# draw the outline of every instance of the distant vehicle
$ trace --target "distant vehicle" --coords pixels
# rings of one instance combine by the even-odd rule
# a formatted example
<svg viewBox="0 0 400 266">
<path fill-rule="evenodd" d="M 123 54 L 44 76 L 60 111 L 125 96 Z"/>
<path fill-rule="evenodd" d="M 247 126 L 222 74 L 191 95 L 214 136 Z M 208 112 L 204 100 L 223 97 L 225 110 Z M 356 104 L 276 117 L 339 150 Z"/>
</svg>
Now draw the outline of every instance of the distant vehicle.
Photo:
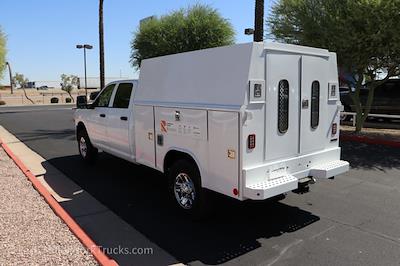
<svg viewBox="0 0 400 266">
<path fill-rule="evenodd" d="M 339 89 L 340 97 L 343 107 L 343 111 L 346 112 L 351 112 L 351 111 L 350 107 L 345 106 L 343 102 L 343 100 L 345 97 L 349 97 L 350 101 L 352 100 L 348 94 L 350 93 L 350 88 L 345 86 L 340 86 Z M 342 121 L 346 121 L 350 120 L 352 116 L 350 115 L 345 114 L 341 114 L 340 116 L 340 120 Z"/>
<path fill-rule="evenodd" d="M 336 54 L 321 49 L 284 44 L 262 43 L 248 43 L 153 58 L 142 61 L 139 84 L 133 80 L 111 82 L 103 89 L 92 104 L 86 104 L 86 95 L 78 96 L 75 117 L 76 134 L 80 155 L 86 161 L 92 161 L 100 150 L 134 163 L 151 167 L 165 174 L 170 183 L 170 195 L 179 209 L 187 214 L 198 216 L 206 206 L 207 189 L 239 200 L 264 200 L 290 191 L 307 192 L 309 184 L 313 184 L 316 178 L 331 178 L 349 170 L 349 162 L 340 160 L 339 133 L 339 111 L 342 107 L 339 98 Z"/>
<path fill-rule="evenodd" d="M 48 90 L 49 87 L 47 86 L 41 86 L 36 88 L 38 90 Z"/>
<path fill-rule="evenodd" d="M 381 114 L 396 115 L 400 115 L 400 79 L 391 79 L 386 82 L 375 89 L 374 98 L 371 107 L 370 114 Z M 351 112 L 355 112 L 355 106 L 348 92 L 346 93 L 340 93 L 342 105 L 344 106 L 344 111 Z M 363 105 L 365 105 L 367 101 L 369 89 L 363 88 L 360 91 L 360 100 Z M 341 116 L 342 120 L 346 120 L 350 117 L 345 117 Z"/>
</svg>

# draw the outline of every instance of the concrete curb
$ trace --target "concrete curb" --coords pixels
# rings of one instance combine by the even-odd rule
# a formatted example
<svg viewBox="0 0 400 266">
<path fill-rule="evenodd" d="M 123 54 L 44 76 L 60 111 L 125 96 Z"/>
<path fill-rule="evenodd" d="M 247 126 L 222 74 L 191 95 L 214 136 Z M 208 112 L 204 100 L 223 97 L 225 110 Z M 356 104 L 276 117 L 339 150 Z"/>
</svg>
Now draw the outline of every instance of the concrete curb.
<svg viewBox="0 0 400 266">
<path fill-rule="evenodd" d="M 11 150 L 6 143 L 4 143 L 0 138 L 0 143 L 1 145 L 9 156 L 23 172 L 35 188 L 41 195 L 53 210 L 64 222 L 68 226 L 71 231 L 80 241 L 92 254 L 99 264 L 106 266 L 113 266 L 118 265 L 115 261 L 109 258 L 106 254 L 101 251 L 100 247 L 95 244 L 94 242 L 72 218 L 53 197 L 50 193 L 42 184 L 36 177 L 25 165 Z"/>
<path fill-rule="evenodd" d="M 400 148 L 400 141 L 393 141 L 377 138 L 373 138 L 364 136 L 360 136 L 344 134 L 340 136 L 340 140 L 343 141 L 353 141 L 363 143 L 372 144 L 383 145 L 398 148 Z"/>
</svg>

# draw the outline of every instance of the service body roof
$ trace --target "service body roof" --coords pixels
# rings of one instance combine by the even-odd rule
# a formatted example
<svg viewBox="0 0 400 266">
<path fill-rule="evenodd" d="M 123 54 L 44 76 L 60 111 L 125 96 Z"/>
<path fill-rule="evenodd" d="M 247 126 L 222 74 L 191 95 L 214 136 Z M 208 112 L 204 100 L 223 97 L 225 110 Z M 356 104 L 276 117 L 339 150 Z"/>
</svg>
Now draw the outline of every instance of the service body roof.
<svg viewBox="0 0 400 266">
<path fill-rule="evenodd" d="M 140 72 L 139 85 L 135 95 L 135 104 L 142 104 L 177 106 L 184 106 L 217 108 L 238 109 L 246 103 L 249 79 L 265 79 L 264 65 L 265 61 L 265 52 L 271 51 L 291 53 L 307 54 L 324 57 L 329 57 L 328 50 L 293 45 L 270 43 L 246 43 L 234 45 L 188 52 L 143 60 Z"/>
</svg>

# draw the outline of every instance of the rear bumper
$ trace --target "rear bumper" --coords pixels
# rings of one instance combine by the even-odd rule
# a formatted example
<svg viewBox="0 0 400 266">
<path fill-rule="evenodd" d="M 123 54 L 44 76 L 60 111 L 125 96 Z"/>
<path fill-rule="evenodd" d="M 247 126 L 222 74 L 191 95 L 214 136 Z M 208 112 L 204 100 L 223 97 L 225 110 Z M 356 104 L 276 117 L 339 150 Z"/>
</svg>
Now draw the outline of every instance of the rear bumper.
<svg viewBox="0 0 400 266">
<path fill-rule="evenodd" d="M 298 180 L 304 177 L 312 176 L 318 178 L 328 178 L 347 172 L 349 169 L 349 163 L 345 161 L 340 161 L 340 147 L 332 149 L 292 158 L 269 163 L 264 165 L 243 170 L 243 198 L 246 199 L 263 200 L 298 188 Z"/>
<path fill-rule="evenodd" d="M 339 161 L 334 161 L 316 166 L 311 169 L 309 175 L 310 176 L 318 178 L 328 178 L 347 172 L 349 169 L 349 164 L 347 161 L 337 160 Z"/>
</svg>

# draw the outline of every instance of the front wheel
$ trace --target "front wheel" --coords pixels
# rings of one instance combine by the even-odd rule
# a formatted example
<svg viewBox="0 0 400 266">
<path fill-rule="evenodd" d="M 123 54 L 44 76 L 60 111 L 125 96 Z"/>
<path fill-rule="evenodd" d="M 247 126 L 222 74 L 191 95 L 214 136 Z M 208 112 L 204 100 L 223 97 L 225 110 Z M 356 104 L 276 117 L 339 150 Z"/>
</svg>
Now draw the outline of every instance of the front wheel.
<svg viewBox="0 0 400 266">
<path fill-rule="evenodd" d="M 80 130 L 77 135 L 78 144 L 79 152 L 84 161 L 89 162 L 93 162 L 97 155 L 98 151 L 91 143 L 87 133 L 86 130 Z"/>
<path fill-rule="evenodd" d="M 186 160 L 179 160 L 172 166 L 168 174 L 170 182 L 170 188 L 172 196 L 174 202 L 176 207 L 183 213 L 195 219 L 199 219 L 204 217 L 207 209 L 206 202 L 206 194 L 204 190 L 201 186 L 201 180 L 199 171 L 197 167 L 192 163 Z"/>
</svg>

